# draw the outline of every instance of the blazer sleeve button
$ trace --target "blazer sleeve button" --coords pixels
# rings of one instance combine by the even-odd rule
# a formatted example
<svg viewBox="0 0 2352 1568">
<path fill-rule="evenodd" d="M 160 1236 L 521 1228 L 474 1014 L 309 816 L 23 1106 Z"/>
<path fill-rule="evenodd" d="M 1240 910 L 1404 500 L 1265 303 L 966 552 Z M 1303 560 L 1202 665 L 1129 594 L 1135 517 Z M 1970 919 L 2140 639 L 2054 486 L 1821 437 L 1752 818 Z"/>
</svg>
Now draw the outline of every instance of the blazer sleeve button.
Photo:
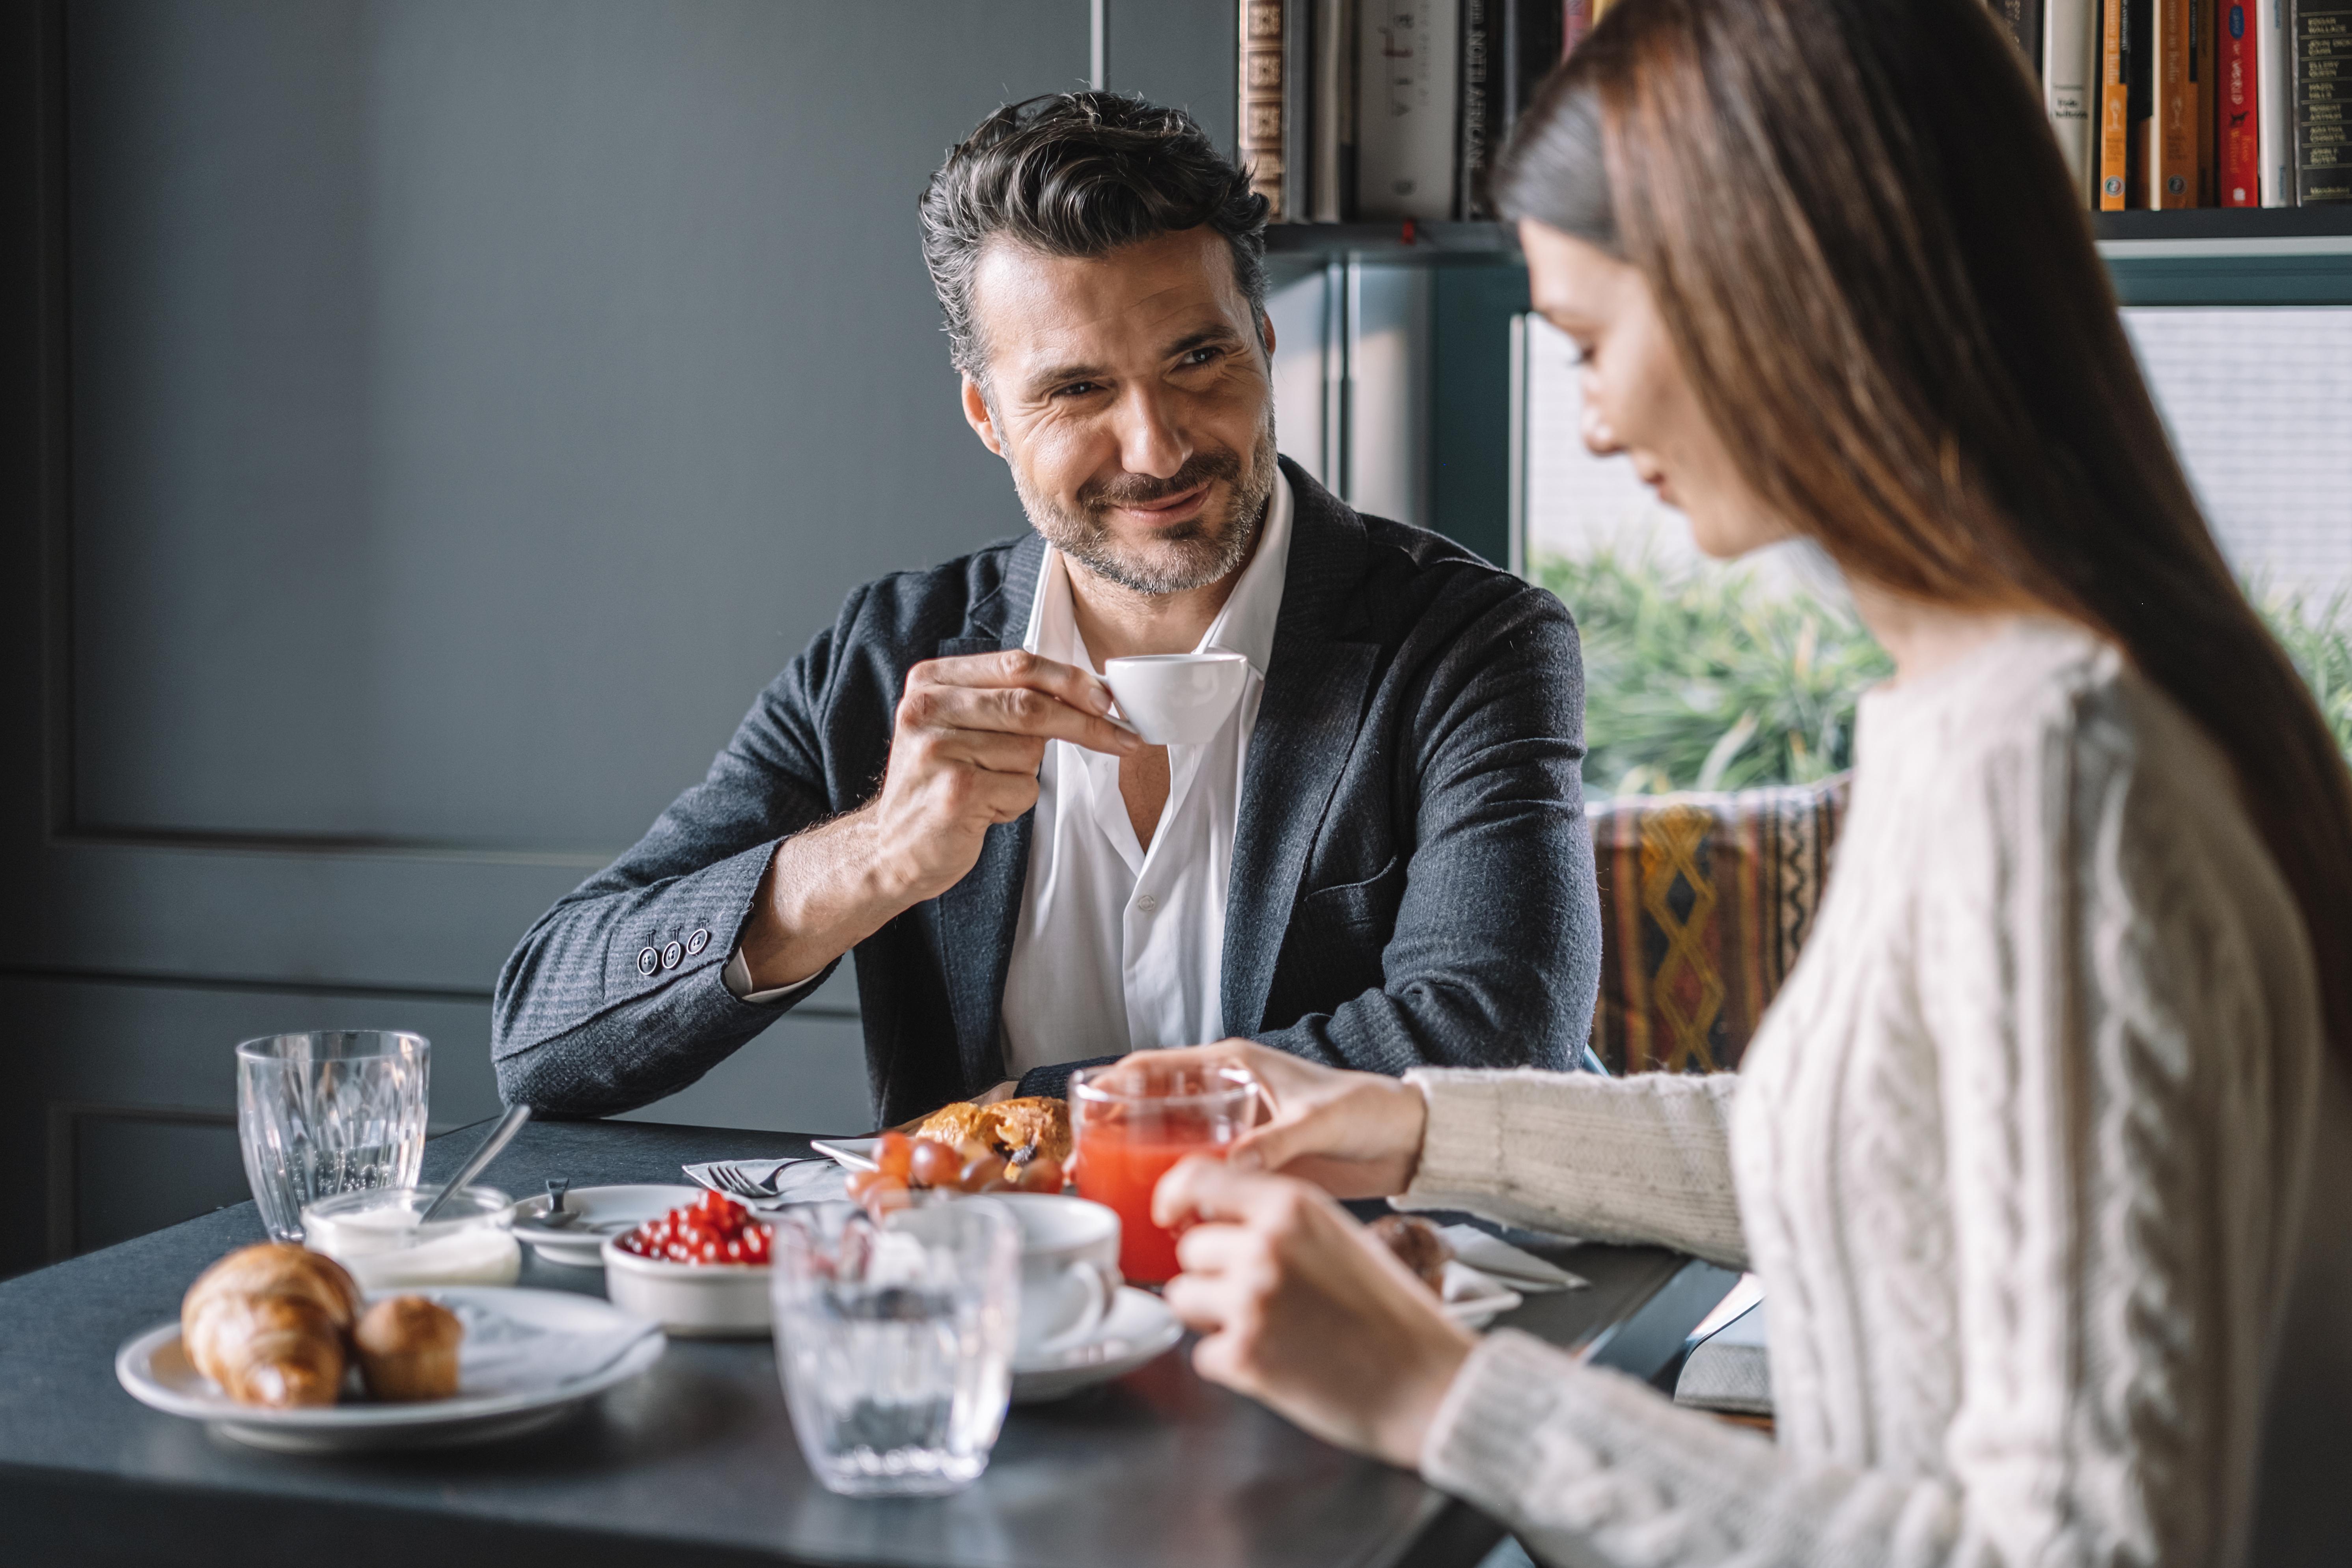
<svg viewBox="0 0 2352 1568">
<path fill-rule="evenodd" d="M 673 940 L 663 950 L 660 955 L 660 962 L 663 969 L 675 969 L 683 959 L 683 950 L 681 944 Z"/>
<path fill-rule="evenodd" d="M 708 947 L 712 934 L 706 929 L 697 929 L 688 938 L 686 944 L 686 952 L 690 956 L 698 955 Z"/>
<path fill-rule="evenodd" d="M 648 947 L 641 951 L 636 959 L 636 967 L 641 975 L 651 977 L 660 967 L 660 956 L 655 949 Z"/>
</svg>

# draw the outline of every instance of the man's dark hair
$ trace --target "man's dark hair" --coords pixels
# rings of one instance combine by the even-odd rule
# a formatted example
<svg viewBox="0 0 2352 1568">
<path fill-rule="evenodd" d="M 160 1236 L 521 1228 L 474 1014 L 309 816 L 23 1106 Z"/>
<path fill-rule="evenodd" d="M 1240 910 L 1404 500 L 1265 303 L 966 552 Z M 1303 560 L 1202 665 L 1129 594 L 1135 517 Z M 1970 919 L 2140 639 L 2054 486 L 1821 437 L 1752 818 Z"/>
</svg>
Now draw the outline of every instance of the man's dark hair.
<svg viewBox="0 0 2352 1568">
<path fill-rule="evenodd" d="M 972 317 L 972 279 L 985 243 L 999 236 L 1049 256 L 1092 258 L 1155 236 L 1209 225 L 1226 239 L 1239 286 L 1255 318 L 1262 316 L 1265 289 L 1263 238 L 1269 205 L 1188 113 L 1129 97 L 1087 91 L 1042 96 L 999 109 L 952 151 L 929 182 L 919 205 L 924 254 L 942 309 L 955 368 L 984 381 L 985 353 Z"/>
</svg>

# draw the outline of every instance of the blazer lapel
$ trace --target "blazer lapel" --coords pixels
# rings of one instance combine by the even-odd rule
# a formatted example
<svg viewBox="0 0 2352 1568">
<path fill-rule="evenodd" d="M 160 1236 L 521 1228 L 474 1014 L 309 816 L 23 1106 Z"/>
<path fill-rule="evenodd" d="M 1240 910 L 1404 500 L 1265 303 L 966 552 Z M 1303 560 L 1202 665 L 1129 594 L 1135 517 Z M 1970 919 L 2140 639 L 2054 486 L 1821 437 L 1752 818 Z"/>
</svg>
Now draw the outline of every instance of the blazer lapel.
<svg viewBox="0 0 2352 1568">
<path fill-rule="evenodd" d="M 1229 878 L 1221 992 L 1223 1027 L 1228 1035 L 1248 1035 L 1258 1028 L 1310 847 L 1355 741 L 1376 659 L 1377 645 L 1348 638 L 1365 625 L 1360 589 L 1366 567 L 1364 527 L 1353 512 L 1285 458 L 1294 495 L 1293 534 L 1281 611 L 1256 723 L 1249 743 Z"/>
<path fill-rule="evenodd" d="M 940 940 L 960 1064 L 969 1092 L 979 1092 L 1004 1078 L 1000 1025 L 1003 994 L 1025 882 L 1034 812 L 989 828 L 974 868 L 938 900 Z M 1000 588 L 971 607 L 961 635 L 940 642 L 936 657 L 955 657 L 1018 647 L 1024 638 L 1044 556 L 1045 542 L 1034 532 L 1013 548 Z"/>
</svg>

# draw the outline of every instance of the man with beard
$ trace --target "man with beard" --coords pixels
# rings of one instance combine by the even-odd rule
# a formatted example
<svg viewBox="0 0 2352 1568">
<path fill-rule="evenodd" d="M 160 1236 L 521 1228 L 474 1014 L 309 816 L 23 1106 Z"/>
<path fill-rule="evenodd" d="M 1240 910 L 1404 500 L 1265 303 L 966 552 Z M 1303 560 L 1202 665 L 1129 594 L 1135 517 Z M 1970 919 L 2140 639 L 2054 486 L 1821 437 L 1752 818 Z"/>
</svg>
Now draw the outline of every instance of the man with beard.
<svg viewBox="0 0 2352 1568">
<path fill-rule="evenodd" d="M 962 1098 L 1059 1090 L 1080 1062 L 1241 1035 L 1330 1064 L 1396 1073 L 1418 1065 L 1570 1067 L 1584 1061 L 1601 949 L 1591 852 L 1580 808 L 1581 677 L 1574 629 L 1559 602 L 1433 533 L 1356 513 L 1276 454 L 1263 254 L 1265 204 L 1187 115 L 1107 94 L 1037 99 L 992 114 L 934 175 L 920 206 L 924 242 L 971 428 L 1006 464 L 1035 533 L 933 569 L 867 584 L 757 701 L 728 748 L 629 853 L 560 902 L 526 936 L 499 981 L 493 1051 L 505 1098 L 562 1115 L 614 1112 L 674 1093 L 760 1032 L 855 950 L 873 1097 L 886 1125 Z M 1205 745 L 1151 746 L 1118 723 L 1098 670 L 1109 658 L 1211 650 L 1246 657 L 1245 694 Z"/>
</svg>

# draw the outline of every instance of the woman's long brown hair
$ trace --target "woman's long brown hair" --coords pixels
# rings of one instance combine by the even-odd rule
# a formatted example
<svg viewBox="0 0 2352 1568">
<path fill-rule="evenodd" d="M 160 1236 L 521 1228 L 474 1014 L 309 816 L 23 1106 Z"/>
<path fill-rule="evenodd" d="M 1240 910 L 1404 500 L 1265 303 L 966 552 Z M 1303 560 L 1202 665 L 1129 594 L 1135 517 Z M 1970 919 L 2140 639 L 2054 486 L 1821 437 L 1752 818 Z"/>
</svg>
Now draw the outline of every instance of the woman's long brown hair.
<svg viewBox="0 0 2352 1568">
<path fill-rule="evenodd" d="M 2305 919 L 2329 1038 L 2352 1052 L 2352 774 L 2308 690 L 2231 574 L 2173 453 L 2119 321 L 2114 294 L 2027 68 L 1981 0 L 1621 0 L 1547 84 L 1496 167 L 1493 190 L 1502 208 L 1595 243 L 1643 271 L 1703 405 L 1759 494 L 1857 580 L 1921 601 L 1969 609 L 2041 609 L 2077 622 L 2110 640 L 2195 721 L 2231 761 L 2246 807 Z"/>
</svg>

